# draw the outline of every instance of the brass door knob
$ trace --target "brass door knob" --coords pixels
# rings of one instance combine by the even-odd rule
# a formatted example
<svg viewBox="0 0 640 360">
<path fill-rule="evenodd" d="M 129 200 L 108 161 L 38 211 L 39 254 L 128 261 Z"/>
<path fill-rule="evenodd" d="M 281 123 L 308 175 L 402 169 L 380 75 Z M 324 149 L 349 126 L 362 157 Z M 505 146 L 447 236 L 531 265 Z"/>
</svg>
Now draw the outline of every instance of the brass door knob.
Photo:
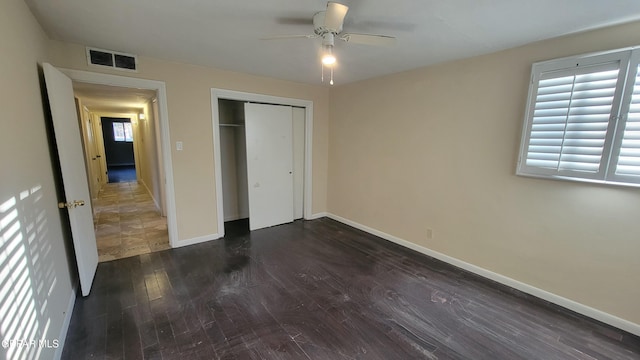
<svg viewBox="0 0 640 360">
<path fill-rule="evenodd" d="M 75 200 L 72 202 L 66 202 L 68 203 L 63 202 L 59 202 L 58 205 L 58 206 L 60 209 L 65 208 L 74 208 L 79 206 L 83 206 L 85 205 L 85 201 L 83 200 Z"/>
</svg>

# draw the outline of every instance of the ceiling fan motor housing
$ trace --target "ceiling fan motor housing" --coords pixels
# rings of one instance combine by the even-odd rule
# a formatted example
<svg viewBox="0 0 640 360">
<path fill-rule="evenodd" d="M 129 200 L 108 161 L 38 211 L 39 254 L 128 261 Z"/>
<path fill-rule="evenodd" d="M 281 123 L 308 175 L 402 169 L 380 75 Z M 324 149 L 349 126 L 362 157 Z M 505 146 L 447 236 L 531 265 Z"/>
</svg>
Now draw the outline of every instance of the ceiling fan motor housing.
<svg viewBox="0 0 640 360">
<path fill-rule="evenodd" d="M 325 26 L 325 17 L 326 11 L 320 11 L 313 16 L 314 32 L 318 35 L 322 36 L 328 33 L 339 34 L 342 30 L 342 25 L 337 29 L 331 29 Z"/>
</svg>

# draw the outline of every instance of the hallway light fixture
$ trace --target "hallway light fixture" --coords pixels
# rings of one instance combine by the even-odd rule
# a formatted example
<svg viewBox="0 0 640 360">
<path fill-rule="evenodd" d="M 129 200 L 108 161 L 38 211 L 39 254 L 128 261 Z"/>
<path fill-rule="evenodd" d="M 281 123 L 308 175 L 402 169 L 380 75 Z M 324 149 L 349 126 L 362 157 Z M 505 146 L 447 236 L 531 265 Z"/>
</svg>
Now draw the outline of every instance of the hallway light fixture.
<svg viewBox="0 0 640 360">
<path fill-rule="evenodd" d="M 144 113 L 140 113 L 138 116 L 139 119 L 141 120 L 145 120 L 145 115 Z"/>
</svg>

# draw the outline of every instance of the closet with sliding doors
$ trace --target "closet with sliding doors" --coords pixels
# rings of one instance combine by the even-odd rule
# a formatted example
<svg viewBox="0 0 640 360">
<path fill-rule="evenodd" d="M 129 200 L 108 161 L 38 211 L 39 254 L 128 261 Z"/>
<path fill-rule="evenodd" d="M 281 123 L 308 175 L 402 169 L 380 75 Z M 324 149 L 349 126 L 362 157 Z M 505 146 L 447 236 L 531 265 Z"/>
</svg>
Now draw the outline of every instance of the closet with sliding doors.
<svg viewBox="0 0 640 360">
<path fill-rule="evenodd" d="M 220 99 L 218 105 L 224 217 L 225 222 L 248 219 L 249 230 L 253 230 L 287 223 L 303 217 L 304 167 L 305 109 L 285 105 L 252 103 L 241 101 Z"/>
</svg>

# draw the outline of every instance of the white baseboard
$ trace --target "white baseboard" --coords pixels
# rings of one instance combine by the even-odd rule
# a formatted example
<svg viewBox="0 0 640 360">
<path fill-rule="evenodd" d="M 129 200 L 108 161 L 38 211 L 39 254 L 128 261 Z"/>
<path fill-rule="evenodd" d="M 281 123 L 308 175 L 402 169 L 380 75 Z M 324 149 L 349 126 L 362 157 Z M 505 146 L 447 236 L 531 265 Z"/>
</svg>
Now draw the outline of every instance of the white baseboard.
<svg viewBox="0 0 640 360">
<path fill-rule="evenodd" d="M 220 234 L 216 233 L 217 234 L 212 234 L 198 237 L 189 239 L 181 240 L 177 241 L 173 248 L 178 248 L 180 247 L 192 245 L 209 241 L 216 240 L 221 238 Z"/>
<path fill-rule="evenodd" d="M 69 301 L 65 315 L 60 333 L 58 337 L 59 344 L 58 348 L 54 351 L 54 359 L 58 360 L 61 359 L 62 354 L 71 319 L 73 312 L 74 307 L 77 294 L 76 293 L 76 289 L 72 289 Z"/>
<path fill-rule="evenodd" d="M 318 213 L 312 214 L 310 216 L 305 218 L 305 220 L 313 220 L 325 217 L 329 217 L 330 214 L 326 212 L 322 212 Z"/>
<path fill-rule="evenodd" d="M 162 210 L 159 201 L 154 197 L 153 193 L 147 185 L 142 178 L 140 178 L 139 183 L 141 183 L 143 185 L 147 192 L 149 194 L 155 205 L 157 210 L 161 213 L 162 213 Z"/>
<path fill-rule="evenodd" d="M 331 213 L 327 213 L 327 217 L 384 239 L 432 257 L 455 266 L 510 287 L 560 306 L 623 330 L 638 336 L 640 336 L 640 325 L 588 306 L 527 284 L 455 258 L 432 250 L 408 241 Z"/>
</svg>

